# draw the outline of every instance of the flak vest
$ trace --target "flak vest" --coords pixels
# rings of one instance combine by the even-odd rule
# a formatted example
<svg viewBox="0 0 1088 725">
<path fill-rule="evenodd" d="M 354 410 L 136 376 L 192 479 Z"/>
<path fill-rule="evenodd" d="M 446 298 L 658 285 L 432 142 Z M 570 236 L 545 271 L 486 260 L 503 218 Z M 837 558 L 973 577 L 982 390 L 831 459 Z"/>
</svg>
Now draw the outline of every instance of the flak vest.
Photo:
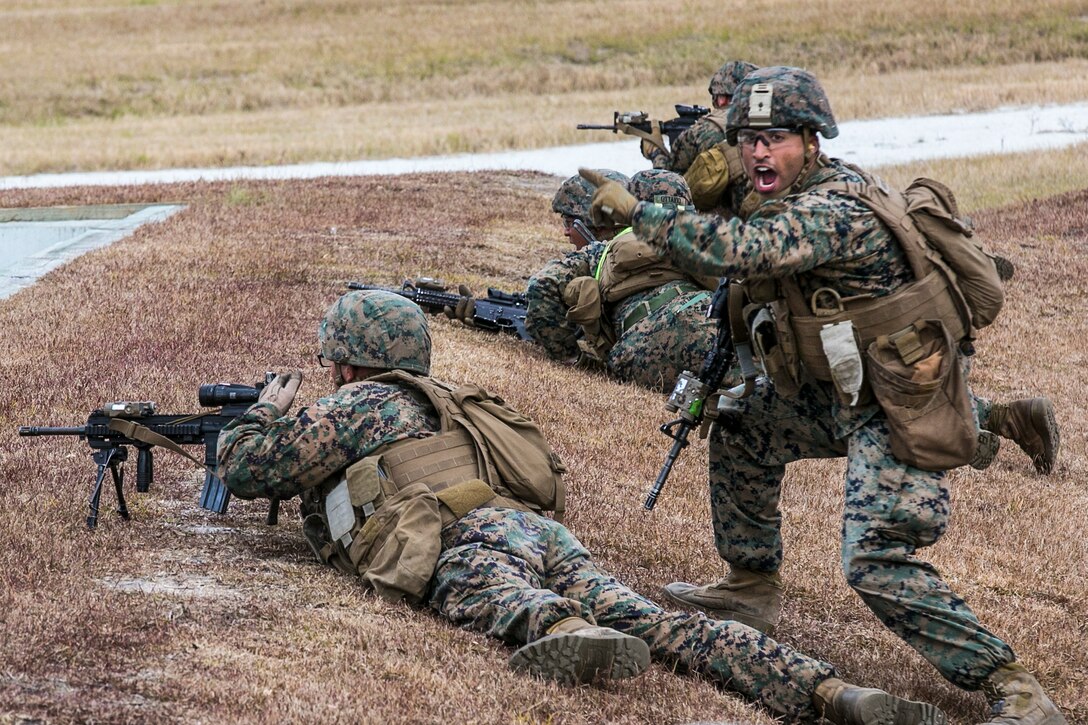
<svg viewBox="0 0 1088 725">
<path fill-rule="evenodd" d="M 368 378 L 367 382 L 390 383 L 422 392 L 440 417 L 440 432 L 385 444 L 325 483 L 303 493 L 304 534 L 318 557 L 346 572 L 361 574 L 385 596 L 392 592 L 413 600 L 420 598 L 437 560 L 440 529 L 479 507 L 500 507 L 539 513 L 552 512 L 560 520 L 565 506 L 564 466 L 533 422 L 477 386 L 454 386 L 398 370 Z M 405 560 L 418 562 L 405 570 Z"/>
<path fill-rule="evenodd" d="M 970 222 L 960 216 L 952 192 L 935 180 L 917 179 L 903 192 L 888 188 L 882 180 L 853 168 L 864 179 L 860 182 L 828 181 L 812 188 L 841 192 L 862 202 L 876 214 L 902 246 L 915 279 L 885 296 L 861 295 L 846 299 L 830 288 L 820 288 L 806 300 L 795 277 L 744 286 L 753 304 L 745 307 L 741 319 L 732 321 L 751 331 L 752 342 L 777 390 L 787 397 L 796 393 L 805 377 L 833 383 L 841 401 L 850 406 L 878 402 L 890 423 L 892 453 L 906 463 L 925 470 L 945 470 L 969 463 L 977 445 L 977 431 L 959 355 L 970 353 L 978 329 L 991 323 L 1003 305 L 1003 287 L 992 258 L 972 238 Z"/>
</svg>

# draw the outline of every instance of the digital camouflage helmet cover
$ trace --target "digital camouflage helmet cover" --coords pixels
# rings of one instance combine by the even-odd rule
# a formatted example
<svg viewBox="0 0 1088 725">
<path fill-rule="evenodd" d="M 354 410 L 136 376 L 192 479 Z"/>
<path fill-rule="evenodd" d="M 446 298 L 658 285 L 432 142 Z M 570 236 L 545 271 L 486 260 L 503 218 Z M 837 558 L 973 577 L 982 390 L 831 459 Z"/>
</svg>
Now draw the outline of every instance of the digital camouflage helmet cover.
<svg viewBox="0 0 1088 725">
<path fill-rule="evenodd" d="M 342 296 L 330 307 L 320 324 L 318 333 L 321 352 L 324 358 L 332 362 L 385 370 L 397 369 L 428 375 L 430 370 L 431 340 L 426 317 L 420 307 L 410 300 L 393 293 L 375 290 L 351 291 Z"/>
<path fill-rule="evenodd" d="M 737 132 L 742 129 L 780 128 L 793 129 L 807 128 L 830 140 L 838 135 L 838 129 L 826 95 L 818 80 L 809 72 L 800 68 L 776 66 L 756 69 L 747 75 L 738 86 L 729 107 L 726 122 L 726 139 L 732 145 L 736 145 Z"/>
<path fill-rule="evenodd" d="M 756 65 L 743 61 L 728 61 L 711 78 L 708 89 L 710 96 L 732 96 L 738 84 L 752 71 L 757 69 Z"/>
<path fill-rule="evenodd" d="M 630 178 L 626 189 L 639 200 L 669 206 L 674 208 L 680 206 L 691 207 L 693 204 L 689 187 L 684 177 L 673 172 L 661 169 L 650 169 L 637 172 Z"/>
</svg>

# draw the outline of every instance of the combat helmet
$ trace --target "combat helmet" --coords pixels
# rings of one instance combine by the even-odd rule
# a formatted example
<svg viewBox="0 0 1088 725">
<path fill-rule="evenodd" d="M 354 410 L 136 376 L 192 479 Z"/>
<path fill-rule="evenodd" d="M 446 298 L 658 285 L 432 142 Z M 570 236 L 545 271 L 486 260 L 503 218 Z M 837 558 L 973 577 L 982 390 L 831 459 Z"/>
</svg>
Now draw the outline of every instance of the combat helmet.
<svg viewBox="0 0 1088 725">
<path fill-rule="evenodd" d="M 818 80 L 806 70 L 792 67 L 775 66 L 756 69 L 747 75 L 736 88 L 726 117 L 726 138 L 729 144 L 736 145 L 737 131 L 747 128 L 807 128 L 829 139 L 838 136 L 838 129 L 826 95 Z"/>
<path fill-rule="evenodd" d="M 329 308 L 319 326 L 318 335 L 322 357 L 332 362 L 386 370 L 398 369 L 425 375 L 430 372 L 431 341 L 426 318 L 419 306 L 405 298 L 390 292 L 376 290 L 348 291 Z"/>
<path fill-rule="evenodd" d="M 708 90 L 711 96 L 732 96 L 738 84 L 751 72 L 757 69 L 757 65 L 744 61 L 737 61 L 726 62 L 710 79 Z"/>
<path fill-rule="evenodd" d="M 684 177 L 676 173 L 661 169 L 650 169 L 637 172 L 630 178 L 626 189 L 639 200 L 674 207 L 692 207 L 693 204 L 689 187 Z"/>
<path fill-rule="evenodd" d="M 593 223 L 590 212 L 590 204 L 596 188 L 579 175 L 574 175 L 563 182 L 554 196 L 552 204 L 552 210 L 559 214 L 579 219 L 588 226 L 593 227 Z M 609 180 L 617 181 L 626 187 L 629 178 L 618 172 L 607 169 L 596 169 Z"/>
</svg>

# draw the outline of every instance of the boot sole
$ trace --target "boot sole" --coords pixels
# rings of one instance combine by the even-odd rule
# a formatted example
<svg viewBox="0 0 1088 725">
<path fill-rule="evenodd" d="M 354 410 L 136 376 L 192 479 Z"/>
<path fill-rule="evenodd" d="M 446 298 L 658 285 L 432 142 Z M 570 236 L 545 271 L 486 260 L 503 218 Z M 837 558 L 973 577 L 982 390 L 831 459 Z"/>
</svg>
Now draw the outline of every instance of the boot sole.
<svg viewBox="0 0 1088 725">
<path fill-rule="evenodd" d="M 882 692 L 880 696 L 865 698 L 854 713 L 854 720 L 870 725 L 948 725 L 947 716 L 939 709 L 931 704 L 904 700 Z"/>
<path fill-rule="evenodd" d="M 1048 401 L 1042 401 L 1039 406 L 1033 405 L 1031 411 L 1032 421 L 1037 430 L 1044 431 L 1043 437 L 1043 453 L 1032 460 L 1037 472 L 1046 475 L 1051 473 L 1056 462 L 1060 446 L 1060 430 L 1057 424 L 1053 405 Z"/>
<path fill-rule="evenodd" d="M 597 678 L 612 680 L 631 678 L 640 674 L 650 665 L 650 654 L 648 644 L 640 639 L 626 635 L 603 637 L 590 637 L 567 633 L 548 635 L 517 650 L 511 658 L 510 665 L 513 669 L 565 684 L 586 684 Z"/>
<path fill-rule="evenodd" d="M 736 621 L 769 636 L 773 634 L 775 625 L 761 618 L 748 614 L 725 609 L 718 609 L 672 594 L 666 587 L 663 591 L 666 598 L 674 603 L 686 607 L 699 610 L 707 614 L 710 618 L 719 620 Z"/>
</svg>

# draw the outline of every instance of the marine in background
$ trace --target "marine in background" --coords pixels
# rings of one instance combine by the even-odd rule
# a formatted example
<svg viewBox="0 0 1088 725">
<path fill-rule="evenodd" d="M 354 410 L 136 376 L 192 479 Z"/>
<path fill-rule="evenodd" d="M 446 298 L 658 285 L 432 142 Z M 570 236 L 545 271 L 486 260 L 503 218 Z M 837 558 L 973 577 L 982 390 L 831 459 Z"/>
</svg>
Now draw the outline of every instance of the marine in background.
<svg viewBox="0 0 1088 725">
<path fill-rule="evenodd" d="M 725 127 L 726 113 L 737 84 L 758 66 L 748 62 L 736 60 L 725 63 L 711 78 L 708 89 L 712 104 L 711 112 L 699 119 L 667 149 L 663 141 L 657 144 L 643 139 L 640 145 L 641 154 L 656 168 L 675 172 L 685 176 L 692 193 L 693 203 L 700 211 L 731 215 L 739 212 L 745 197 L 750 190 L 740 162 L 739 151 L 725 142 Z"/>
<path fill-rule="evenodd" d="M 628 229 L 620 229 L 611 239 L 594 241 L 548 263 L 531 277 L 527 289 L 526 330 L 552 358 L 563 362 L 597 365 L 616 378 L 662 392 L 670 391 L 680 371 L 697 369 L 715 337 L 716 324 L 705 317 L 710 291 L 717 287 L 717 277 L 686 274 L 660 258 Z M 682 176 L 661 169 L 637 172 L 626 186 L 636 197 L 660 208 L 691 208 L 690 194 Z M 570 194 L 564 201 L 565 209 L 581 219 L 589 215 L 589 192 L 574 207 Z M 574 186 L 569 179 L 560 190 Z"/>
</svg>

